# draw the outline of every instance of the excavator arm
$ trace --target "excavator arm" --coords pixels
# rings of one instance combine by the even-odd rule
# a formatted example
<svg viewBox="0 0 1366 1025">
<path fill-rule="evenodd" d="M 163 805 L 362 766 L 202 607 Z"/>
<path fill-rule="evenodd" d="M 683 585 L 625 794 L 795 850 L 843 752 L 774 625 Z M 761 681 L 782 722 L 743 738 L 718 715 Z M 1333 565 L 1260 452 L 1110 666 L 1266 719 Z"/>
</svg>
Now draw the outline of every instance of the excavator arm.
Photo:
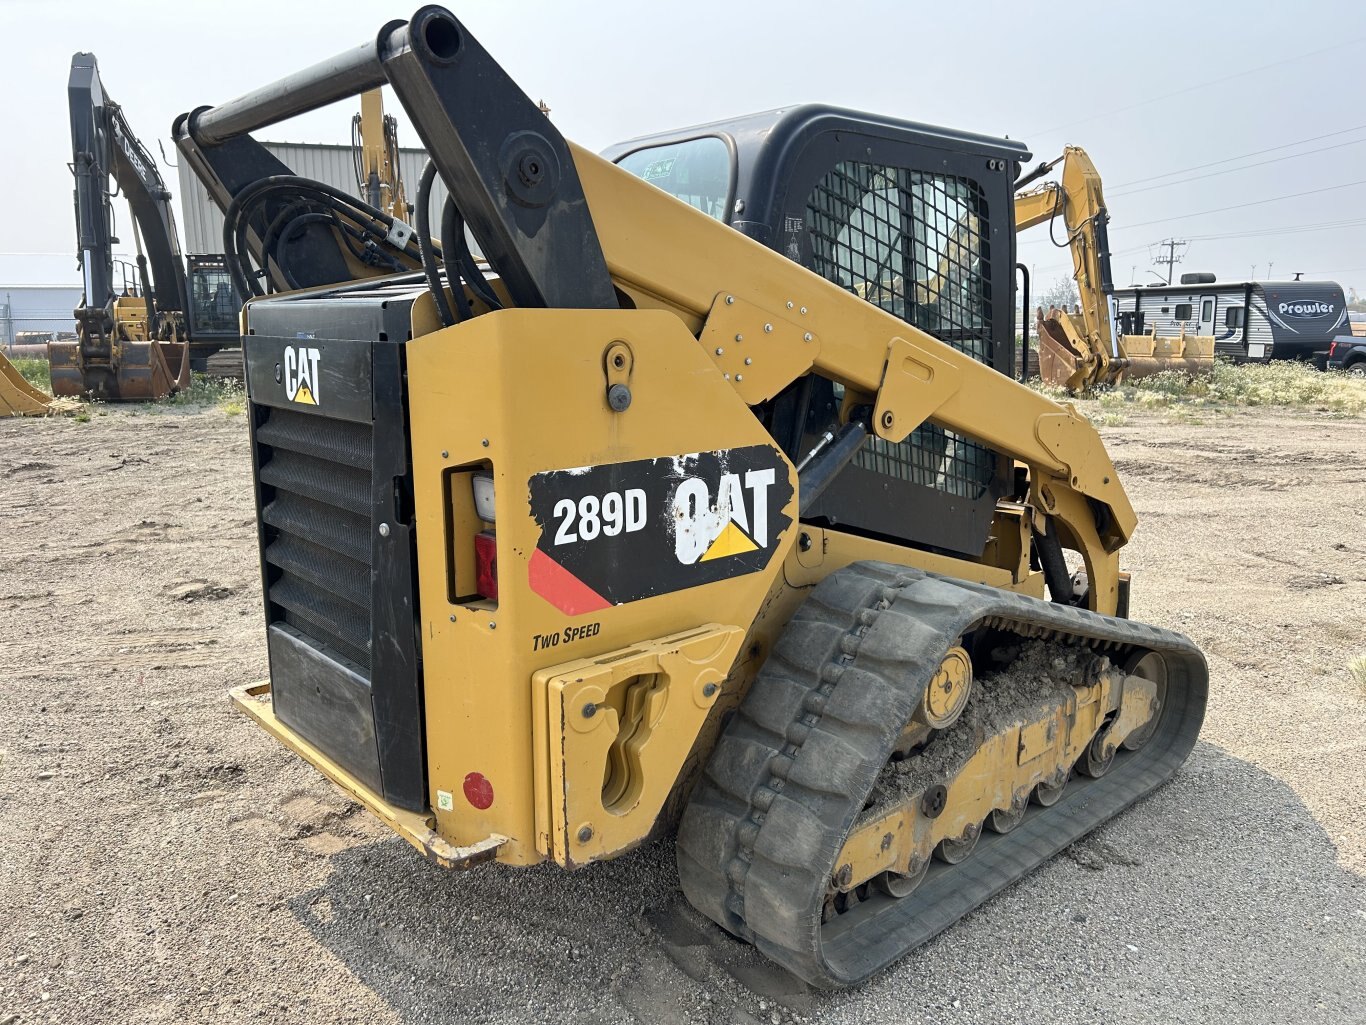
<svg viewBox="0 0 1366 1025">
<path fill-rule="evenodd" d="M 112 328 L 113 306 L 118 295 L 113 281 L 114 195 L 121 192 L 130 204 L 133 229 L 147 255 L 138 260 L 151 315 L 182 316 L 186 308 L 184 261 L 180 249 L 170 194 L 153 158 L 133 132 L 120 106 L 106 95 L 94 54 L 78 53 L 73 56 L 68 86 L 75 186 L 74 200 L 78 234 L 78 257 L 83 274 L 83 307 L 87 317 L 103 319 L 106 329 Z M 110 190 L 111 179 L 117 192 Z"/>
<path fill-rule="evenodd" d="M 1040 369 L 1044 380 L 1076 393 L 1113 380 L 1125 364 L 1116 349 L 1108 302 L 1113 289 L 1107 227 L 1109 217 L 1104 201 L 1100 176 L 1085 150 L 1069 145 L 1061 157 L 1043 164 L 1024 180 L 1025 185 L 1062 163 L 1061 182 L 1046 182 L 1028 191 L 1018 192 L 1015 199 L 1016 232 L 1047 222 L 1051 231 L 1060 218 L 1073 264 L 1073 276 L 1080 300 L 1079 311 L 1057 310 L 1041 312 L 1039 320 Z"/>
<path fill-rule="evenodd" d="M 49 350 L 54 393 L 71 396 L 93 395 L 111 399 L 155 399 L 189 384 L 189 357 L 185 269 L 169 192 L 152 157 L 133 132 L 119 105 L 107 97 L 93 53 L 76 53 L 72 59 L 68 87 L 79 264 L 83 274 L 83 299 L 75 312 L 78 339 L 73 343 L 52 343 Z M 141 295 L 122 295 L 114 282 L 114 196 L 121 192 L 129 201 Z"/>
</svg>

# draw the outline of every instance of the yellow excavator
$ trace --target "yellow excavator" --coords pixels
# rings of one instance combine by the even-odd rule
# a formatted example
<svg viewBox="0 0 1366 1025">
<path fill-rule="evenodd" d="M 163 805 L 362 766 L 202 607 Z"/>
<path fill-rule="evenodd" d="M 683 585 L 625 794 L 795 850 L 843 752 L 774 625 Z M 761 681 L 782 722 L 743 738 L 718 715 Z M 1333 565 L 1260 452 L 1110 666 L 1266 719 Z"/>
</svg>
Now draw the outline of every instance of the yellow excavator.
<svg viewBox="0 0 1366 1025">
<path fill-rule="evenodd" d="M 631 141 L 598 156 L 567 141 L 450 11 L 428 5 L 352 50 L 228 102 L 182 114 L 173 129 L 179 150 L 228 214 L 229 264 L 245 289 L 244 346 L 270 678 L 233 689 L 234 704 L 441 867 L 552 862 L 571 870 L 674 835 L 682 891 L 699 911 L 812 984 L 840 988 L 866 979 L 1169 779 L 1193 748 L 1205 712 L 1207 664 L 1189 638 L 1128 619 L 1131 584 L 1119 558 L 1137 516 L 1098 435 L 1085 418 L 1014 381 L 1013 186 L 1030 154 L 1021 143 L 822 106 L 795 107 Z M 416 272 L 361 258 L 360 213 L 330 207 L 333 192 L 266 161 L 250 132 L 387 83 L 431 154 L 417 193 Z M 425 211 L 436 176 L 446 185 L 439 253 Z M 487 260 L 477 264 L 461 244 L 467 224 Z M 276 226 L 302 217 L 285 248 Z"/>
<path fill-rule="evenodd" d="M 1155 333 L 1118 334 L 1109 304 L 1113 290 L 1107 228 L 1109 217 L 1103 196 L 1101 178 L 1084 149 L 1068 145 L 1060 157 L 1041 164 L 1017 183 L 1014 203 L 1016 232 L 1047 222 L 1051 234 L 1060 215 L 1067 242 L 1055 242 L 1070 249 L 1080 303 L 1075 310 L 1039 309 L 1036 321 L 1039 375 L 1046 383 L 1079 393 L 1168 370 L 1197 374 L 1210 372 L 1214 364 L 1214 338 L 1182 334 L 1176 337 L 1158 338 Z M 1060 181 L 1029 186 L 1061 164 Z"/>
<path fill-rule="evenodd" d="M 352 118 L 352 145 L 357 186 L 361 196 L 368 204 L 401 221 L 408 221 L 413 213 L 407 201 L 400 165 L 396 117 L 384 113 L 382 90 L 374 89 L 361 94 L 361 111 Z"/>
</svg>

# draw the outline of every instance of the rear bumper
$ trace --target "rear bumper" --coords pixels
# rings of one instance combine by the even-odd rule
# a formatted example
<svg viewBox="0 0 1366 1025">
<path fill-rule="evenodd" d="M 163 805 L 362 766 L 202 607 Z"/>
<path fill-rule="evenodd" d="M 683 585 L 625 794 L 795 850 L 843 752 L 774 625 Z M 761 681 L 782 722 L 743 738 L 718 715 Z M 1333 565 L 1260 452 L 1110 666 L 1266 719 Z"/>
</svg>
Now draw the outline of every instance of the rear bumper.
<svg viewBox="0 0 1366 1025">
<path fill-rule="evenodd" d="M 464 869 L 495 859 L 498 849 L 508 841 L 506 837 L 494 834 L 467 846 L 453 846 L 434 831 L 434 817 L 401 809 L 390 804 L 278 719 L 274 712 L 269 681 L 235 687 L 229 693 L 230 700 L 241 711 L 327 777 L 413 846 L 429 860 L 447 869 Z"/>
</svg>

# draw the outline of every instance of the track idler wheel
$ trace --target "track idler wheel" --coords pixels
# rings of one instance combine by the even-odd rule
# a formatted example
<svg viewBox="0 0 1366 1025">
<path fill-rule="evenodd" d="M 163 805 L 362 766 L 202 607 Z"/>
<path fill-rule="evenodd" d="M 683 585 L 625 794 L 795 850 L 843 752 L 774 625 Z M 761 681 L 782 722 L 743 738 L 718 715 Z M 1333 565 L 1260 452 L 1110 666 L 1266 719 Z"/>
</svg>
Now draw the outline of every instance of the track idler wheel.
<svg viewBox="0 0 1366 1025">
<path fill-rule="evenodd" d="M 941 840 L 935 849 L 935 856 L 940 860 L 951 865 L 959 864 L 967 858 L 975 848 L 980 840 L 982 829 L 981 824 L 968 826 L 961 838 Z"/>
<path fill-rule="evenodd" d="M 992 811 L 987 819 L 987 824 L 992 831 L 999 834 L 1009 833 L 1019 826 L 1023 819 L 1028 806 L 1028 797 L 1023 800 L 1016 800 L 1009 809 L 997 809 Z"/>
<path fill-rule="evenodd" d="M 1066 788 L 1069 776 L 1064 776 L 1060 782 L 1051 785 L 1043 783 L 1038 784 L 1035 788 L 1032 797 L 1033 801 L 1039 805 L 1046 808 L 1054 806 L 1061 798 Z"/>
<path fill-rule="evenodd" d="M 929 869 L 930 859 L 924 859 L 918 864 L 913 860 L 907 873 L 885 872 L 876 877 L 876 885 L 881 891 L 894 898 L 909 896 L 923 881 Z"/>
<path fill-rule="evenodd" d="M 1092 739 L 1077 765 L 1078 771 L 1089 778 L 1099 778 L 1105 775 L 1113 765 L 1116 751 L 1116 747 L 1107 743 L 1108 728 L 1102 728 Z"/>
<path fill-rule="evenodd" d="M 1133 660 L 1125 669 L 1126 674 L 1136 676 L 1154 682 L 1157 692 L 1153 714 L 1148 722 L 1128 735 L 1121 745 L 1125 750 L 1132 751 L 1140 750 L 1154 734 L 1165 708 L 1168 686 L 1167 664 L 1162 655 L 1156 652 L 1147 652 Z"/>
</svg>

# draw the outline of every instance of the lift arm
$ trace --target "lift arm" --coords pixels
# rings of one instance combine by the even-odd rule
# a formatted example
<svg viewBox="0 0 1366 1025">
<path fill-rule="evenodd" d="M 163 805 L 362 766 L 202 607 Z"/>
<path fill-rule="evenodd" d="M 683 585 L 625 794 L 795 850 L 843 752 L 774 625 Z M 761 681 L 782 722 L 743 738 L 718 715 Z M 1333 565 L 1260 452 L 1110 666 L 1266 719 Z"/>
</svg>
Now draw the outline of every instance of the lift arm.
<svg viewBox="0 0 1366 1025">
<path fill-rule="evenodd" d="M 407 22 L 386 25 L 375 41 L 213 109 L 204 108 L 178 121 L 178 133 L 202 149 L 226 144 L 243 134 L 388 82 L 404 105 L 453 198 L 496 270 L 513 306 L 617 309 L 619 288 L 638 307 L 670 308 L 692 329 L 737 393 L 750 405 L 761 404 L 812 370 L 838 381 L 873 409 L 868 428 L 887 441 L 899 442 L 927 420 L 981 442 L 1031 467 L 1031 503 L 1041 523 L 1051 516 L 1064 545 L 1080 551 L 1090 573 L 1092 607 L 1113 613 L 1118 593 L 1118 555 L 1137 520 L 1096 431 L 1086 420 L 595 155 L 567 142 L 450 12 L 428 5 Z"/>
<path fill-rule="evenodd" d="M 145 296 L 149 304 L 149 331 L 157 316 L 183 315 L 187 304 L 184 266 L 169 192 L 152 157 L 132 131 L 119 105 L 109 98 L 104 89 L 94 54 L 78 53 L 72 57 L 68 88 L 75 183 L 75 211 L 78 233 L 78 257 L 83 273 L 83 310 L 107 332 L 112 322 L 116 293 L 113 278 L 113 214 L 110 178 L 129 201 L 135 231 L 147 256 L 138 255 Z"/>
</svg>

